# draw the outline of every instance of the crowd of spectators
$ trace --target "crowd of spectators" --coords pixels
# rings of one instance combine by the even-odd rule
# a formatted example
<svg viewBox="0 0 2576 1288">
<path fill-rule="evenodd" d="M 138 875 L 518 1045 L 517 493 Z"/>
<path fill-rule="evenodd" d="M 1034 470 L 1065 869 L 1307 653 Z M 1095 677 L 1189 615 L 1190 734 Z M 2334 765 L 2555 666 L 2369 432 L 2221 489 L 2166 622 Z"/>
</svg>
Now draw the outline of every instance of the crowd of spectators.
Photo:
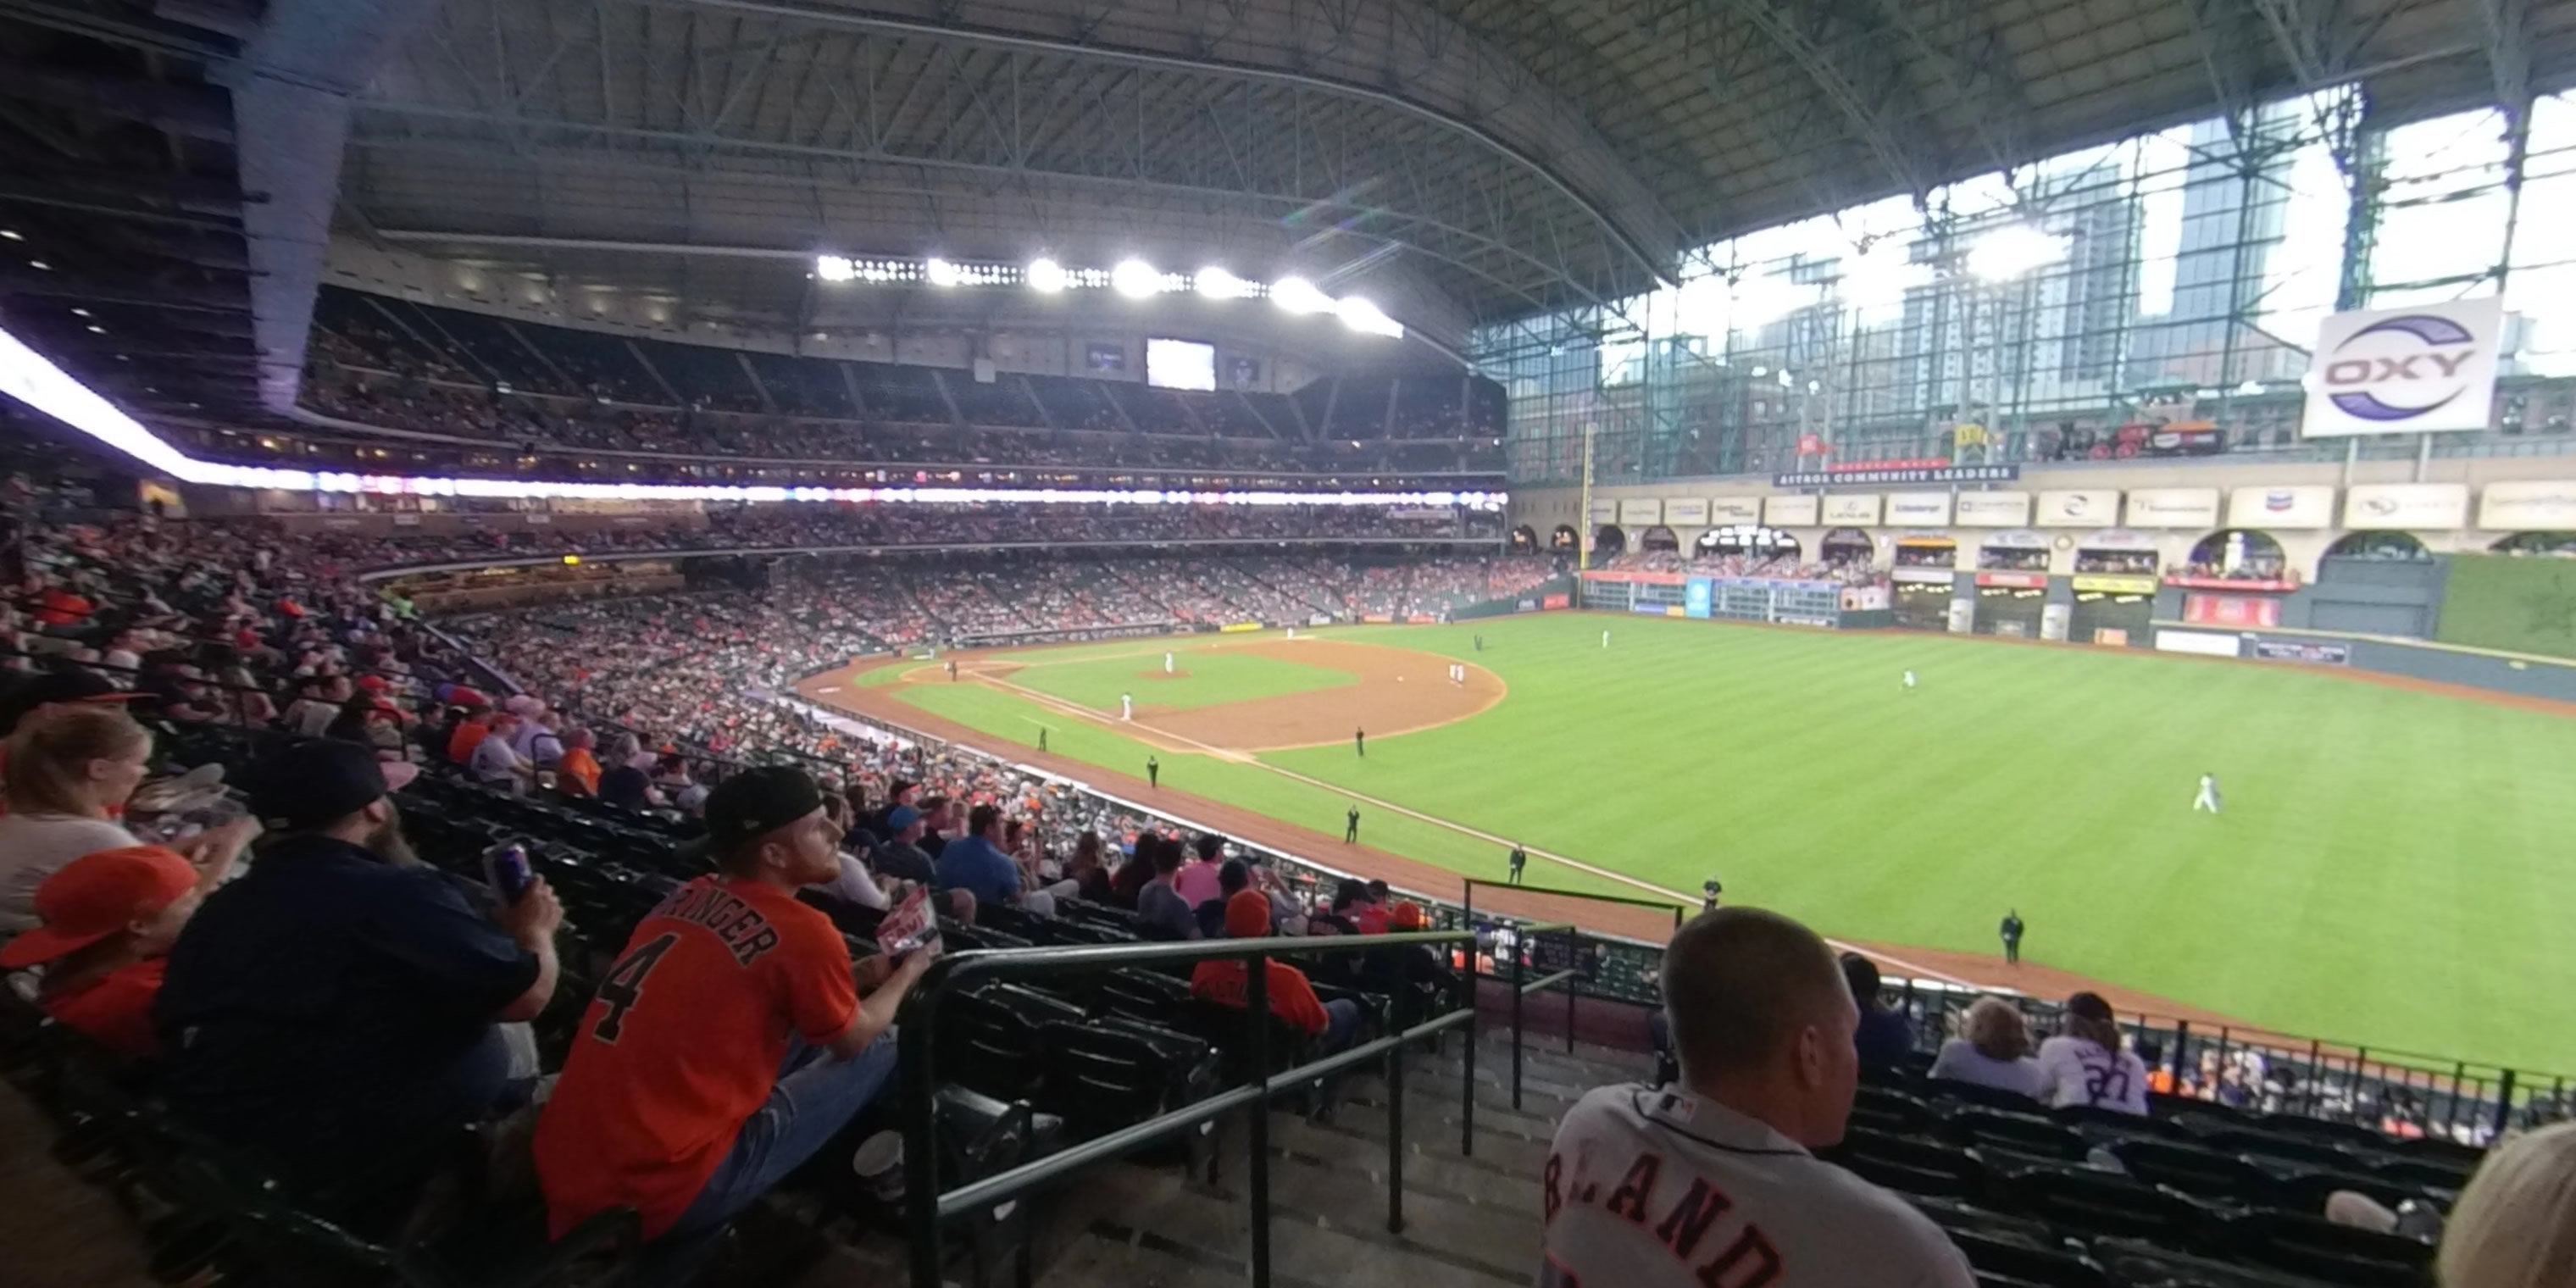
<svg viewBox="0 0 2576 1288">
<path fill-rule="evenodd" d="M 1004 373 L 989 382 L 940 368 L 793 356 L 606 335 L 326 290 L 302 401 L 317 412 L 359 424 L 493 441 L 524 450 L 586 450 L 869 463 L 1313 470 L 1493 471 L 1501 468 L 1502 404 L 1459 377 L 1324 379 L 1298 397 L 1236 388 L 1186 395 L 1125 381 Z"/>
<path fill-rule="evenodd" d="M 2159 567 L 2159 556 L 2152 550 L 2120 550 L 2078 549 L 2073 568 L 2078 573 L 2128 575 L 2154 575 Z"/>
<path fill-rule="evenodd" d="M 1613 556 L 1606 566 L 1612 570 L 1745 579 L 1821 581 L 1853 586 L 1885 584 L 1887 575 L 1861 562 L 1809 562 L 1794 550 L 1779 552 L 1718 552 L 1705 550 L 1686 556 L 1677 551 L 1651 551 L 1629 552 Z"/>
</svg>

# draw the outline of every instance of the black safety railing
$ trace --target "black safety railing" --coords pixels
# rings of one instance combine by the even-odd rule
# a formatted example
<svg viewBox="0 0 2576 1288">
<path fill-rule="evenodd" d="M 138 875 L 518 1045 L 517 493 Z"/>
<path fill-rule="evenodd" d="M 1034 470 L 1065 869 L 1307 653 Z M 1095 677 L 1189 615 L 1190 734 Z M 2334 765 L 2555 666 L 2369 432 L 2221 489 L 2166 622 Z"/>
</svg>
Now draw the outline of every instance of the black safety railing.
<svg viewBox="0 0 2576 1288">
<path fill-rule="evenodd" d="M 1507 942 L 1510 947 L 1510 1003 L 1516 1033 L 1520 1028 L 1525 996 L 1550 988 L 1560 989 L 1565 996 L 1564 1043 L 1569 1055 L 1577 1049 L 1578 1001 L 1587 992 L 1628 1002 L 1637 1002 L 1641 986 L 1652 1000 L 1652 982 L 1643 978 L 1602 981 L 1597 962 L 1586 963 L 1583 945 L 1610 946 L 1599 937 L 1570 932 L 1551 937 L 1542 928 L 1524 925 L 1489 913 L 1499 923 L 1492 932 L 1498 951 Z M 1511 891 L 1521 895 L 1549 897 L 1644 908 L 1670 913 L 1675 930 L 1683 924 L 1689 910 L 1671 901 L 1609 895 L 1469 877 L 1462 882 L 1461 921 L 1469 927 L 1477 926 L 1476 893 L 1480 887 Z M 1522 1104 L 1522 1067 L 1520 1043 L 1514 1045 L 1511 1090 L 1514 1110 Z M 1534 953 L 1552 942 L 1559 950 L 1547 960 L 1547 972 L 1534 979 L 1528 977 Z"/>
<path fill-rule="evenodd" d="M 967 952 L 935 962 L 898 1012 L 898 1077 L 904 1136 L 905 1217 L 912 1288 L 941 1288 L 944 1228 L 953 1219 L 999 1207 L 1061 1176 L 1116 1158 L 1248 1108 L 1250 1263 L 1253 1288 L 1270 1285 L 1269 1104 L 1276 1097 L 1367 1062 L 1383 1060 L 1388 1087 L 1388 1231 L 1404 1228 L 1404 1048 L 1455 1028 L 1466 1029 L 1461 1084 L 1464 1154 L 1472 1154 L 1478 974 L 1472 928 L 1369 936 L 1323 936 L 1289 943 L 1271 939 L 1074 946 Z M 1060 976 L 1135 966 L 1193 965 L 1211 961 L 1245 962 L 1244 1030 L 1249 1078 L 1160 1115 L 950 1188 L 941 1174 L 938 1128 L 937 1028 L 942 1004 L 965 985 L 1041 975 Z M 1408 1026 L 1404 994 L 1399 994 L 1390 1033 L 1274 1073 L 1267 967 L 1275 957 L 1309 957 L 1462 944 L 1467 950 L 1456 1009 Z M 1579 934 L 1567 924 L 1525 927 L 1523 932 Z M 1512 1039 L 1516 1056 L 1522 1036 L 1515 1006 Z"/>
</svg>

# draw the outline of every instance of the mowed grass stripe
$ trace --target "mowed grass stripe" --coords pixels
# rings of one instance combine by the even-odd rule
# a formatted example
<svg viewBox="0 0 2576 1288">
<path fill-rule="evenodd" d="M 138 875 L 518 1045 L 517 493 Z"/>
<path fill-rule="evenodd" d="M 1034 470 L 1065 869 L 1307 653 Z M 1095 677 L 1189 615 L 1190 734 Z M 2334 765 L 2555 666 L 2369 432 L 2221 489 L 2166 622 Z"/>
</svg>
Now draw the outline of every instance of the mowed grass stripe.
<svg viewBox="0 0 2576 1288">
<path fill-rule="evenodd" d="M 2350 1042 L 2576 1072 L 2576 1037 L 2557 1021 L 2559 985 L 2576 967 L 2575 799 L 2563 767 L 2576 761 L 2576 721 L 2280 667 L 2230 666 L 2130 653 L 1907 635 L 1833 635 L 1653 619 L 1555 614 L 1442 627 L 1354 629 L 1335 636 L 1418 649 L 1490 667 L 1511 687 L 1508 701 L 1466 723 L 1373 742 L 1364 762 L 1341 746 L 1271 753 L 1265 763 L 1681 890 L 1719 874 L 1734 897 L 1792 911 L 1838 937 L 1989 952 L 2004 908 L 2020 908 L 2035 958 L 2270 1025 Z M 1331 832 L 1344 797 L 1247 766 L 1189 757 L 1188 790 Z M 1459 870 L 1499 876 L 1495 848 L 1372 810 L 1371 843 Z M 1145 749 L 1107 733 L 1054 749 L 1134 774 Z M 1029 740 L 1028 705 L 987 692 L 971 725 Z M 2202 770 L 2221 776 L 2229 813 L 2216 821 L 2187 808 Z M 1923 687 L 1905 696 L 1897 677 L 1911 666 Z"/>
</svg>

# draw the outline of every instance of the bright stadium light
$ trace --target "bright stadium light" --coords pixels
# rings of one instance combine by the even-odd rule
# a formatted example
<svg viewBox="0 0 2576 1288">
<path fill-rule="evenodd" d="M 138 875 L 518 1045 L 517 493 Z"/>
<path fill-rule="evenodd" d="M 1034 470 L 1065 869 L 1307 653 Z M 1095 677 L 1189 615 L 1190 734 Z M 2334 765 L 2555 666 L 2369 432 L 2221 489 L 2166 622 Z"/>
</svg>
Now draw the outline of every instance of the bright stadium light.
<svg viewBox="0 0 2576 1288">
<path fill-rule="evenodd" d="M 1988 281 L 2010 281 L 2041 268 L 2064 261 L 2070 253 L 2071 240 L 2026 224 L 2016 224 L 1996 229 L 1981 236 L 1970 246 L 1966 262 L 1970 274 Z"/>
<path fill-rule="evenodd" d="M 1234 299 L 1247 298 L 1255 292 L 1255 286 L 1221 267 L 1211 266 L 1200 270 L 1193 280 L 1194 288 L 1200 295 L 1215 299 Z"/>
<path fill-rule="evenodd" d="M 1042 293 L 1059 293 L 1067 287 L 1067 275 L 1065 269 L 1051 258 L 1041 257 L 1030 262 L 1026 270 L 1026 281 L 1031 288 Z"/>
<path fill-rule="evenodd" d="M 835 255 L 823 255 L 816 258 L 815 273 L 818 278 L 826 282 L 840 283 L 854 280 L 857 275 L 856 266 L 849 257 Z"/>
<path fill-rule="evenodd" d="M 1387 316 L 1374 302 L 1359 296 L 1348 296 L 1337 302 L 1335 310 L 1342 323 L 1354 331 L 1391 338 L 1401 338 L 1404 333 L 1403 327 Z"/>
<path fill-rule="evenodd" d="M 1311 282 L 1301 277 L 1289 276 L 1279 279 L 1271 285 L 1270 299 L 1279 307 L 1292 313 L 1308 314 L 1334 311 L 1334 301 Z"/>
<path fill-rule="evenodd" d="M 1136 299 L 1149 298 L 1162 290 L 1162 275 L 1151 265 L 1140 259 L 1131 258 L 1121 262 L 1114 267 L 1111 274 L 1111 285 L 1119 294 Z"/>
<path fill-rule="evenodd" d="M 958 265 L 939 257 L 931 257 L 925 261 L 925 277 L 931 285 L 938 287 L 953 287 L 959 285 L 963 277 Z"/>
</svg>

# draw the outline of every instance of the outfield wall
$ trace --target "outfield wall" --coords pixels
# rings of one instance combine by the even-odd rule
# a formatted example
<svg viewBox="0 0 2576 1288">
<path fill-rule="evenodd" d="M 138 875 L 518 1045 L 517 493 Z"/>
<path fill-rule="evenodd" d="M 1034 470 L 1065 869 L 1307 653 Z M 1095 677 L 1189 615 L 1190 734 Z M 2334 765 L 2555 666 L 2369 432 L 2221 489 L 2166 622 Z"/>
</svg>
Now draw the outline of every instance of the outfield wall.
<svg viewBox="0 0 2576 1288">
<path fill-rule="evenodd" d="M 2245 631 L 2225 631 L 2172 620 L 2156 621 L 2154 647 L 2160 651 L 2298 666 L 2365 671 L 2407 679 L 2475 688 L 2515 696 L 2576 703 L 2576 661 L 2542 656 L 2353 633 L 2275 628 Z"/>
</svg>

